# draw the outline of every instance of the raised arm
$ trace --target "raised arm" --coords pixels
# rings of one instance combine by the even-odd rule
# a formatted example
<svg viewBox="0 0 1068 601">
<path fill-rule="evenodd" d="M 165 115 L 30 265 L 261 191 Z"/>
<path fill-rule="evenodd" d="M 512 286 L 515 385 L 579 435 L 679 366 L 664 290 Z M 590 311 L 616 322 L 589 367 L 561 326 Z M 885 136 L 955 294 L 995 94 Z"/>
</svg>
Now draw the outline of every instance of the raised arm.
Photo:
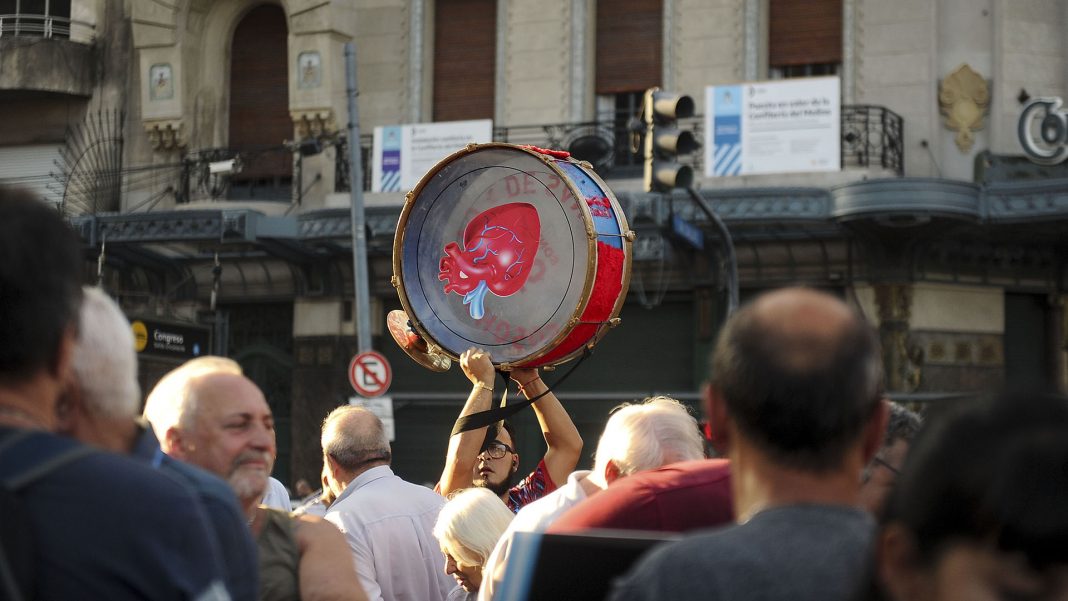
<svg viewBox="0 0 1068 601">
<path fill-rule="evenodd" d="M 454 491 L 472 486 L 474 469 L 486 432 L 486 426 L 451 436 L 443 472 L 435 490 L 444 496 Z M 460 356 L 460 366 L 472 384 L 472 389 L 459 417 L 490 409 L 493 401 L 493 390 L 495 372 L 489 355 L 480 349 L 470 348 Z"/>
<path fill-rule="evenodd" d="M 542 430 L 547 449 L 544 459 L 550 477 L 558 486 L 564 482 L 577 465 L 583 446 L 582 438 L 566 410 L 554 394 L 550 392 L 534 402 L 532 406 Z M 527 399 L 533 398 L 549 389 L 541 379 L 537 369 L 514 369 L 511 373 L 511 379 L 518 383 L 522 392 Z"/>
</svg>

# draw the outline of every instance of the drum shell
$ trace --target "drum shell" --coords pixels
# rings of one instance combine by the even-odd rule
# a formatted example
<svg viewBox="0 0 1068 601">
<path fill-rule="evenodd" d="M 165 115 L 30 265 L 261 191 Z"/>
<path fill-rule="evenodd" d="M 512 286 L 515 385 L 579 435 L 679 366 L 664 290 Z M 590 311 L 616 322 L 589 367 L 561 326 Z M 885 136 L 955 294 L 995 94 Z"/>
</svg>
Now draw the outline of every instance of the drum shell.
<svg viewBox="0 0 1068 601">
<path fill-rule="evenodd" d="M 573 358 L 597 342 L 620 311 L 629 285 L 632 235 L 622 210 L 612 192 L 588 165 L 566 158 L 554 157 L 517 146 L 494 143 L 470 146 L 446 158 L 428 172 L 407 198 L 398 223 L 393 255 L 394 283 L 402 305 L 410 317 L 413 329 L 439 352 L 454 359 L 465 350 L 467 340 L 445 331 L 436 320 L 436 311 L 426 309 L 431 300 L 409 296 L 409 287 L 419 288 L 424 298 L 430 285 L 411 274 L 420 259 L 411 259 L 416 237 L 421 237 L 431 218 L 419 215 L 433 194 L 435 203 L 447 186 L 439 179 L 452 177 L 450 166 L 462 161 L 472 162 L 478 153 L 495 152 L 504 157 L 521 152 L 537 159 L 542 180 L 558 177 L 567 188 L 558 200 L 568 204 L 569 215 L 582 221 L 581 226 L 569 224 L 584 234 L 576 237 L 576 245 L 585 245 L 576 254 L 586 254 L 585 269 L 577 268 L 576 284 L 581 284 L 581 294 L 577 302 L 564 302 L 555 317 L 562 316 L 567 320 L 551 337 L 516 356 L 494 361 L 504 367 L 536 367 L 560 364 Z M 486 308 L 487 329 L 497 323 L 498 315 Z M 419 232 L 409 231 L 416 220 Z M 544 250 L 545 239 L 537 245 Z"/>
</svg>

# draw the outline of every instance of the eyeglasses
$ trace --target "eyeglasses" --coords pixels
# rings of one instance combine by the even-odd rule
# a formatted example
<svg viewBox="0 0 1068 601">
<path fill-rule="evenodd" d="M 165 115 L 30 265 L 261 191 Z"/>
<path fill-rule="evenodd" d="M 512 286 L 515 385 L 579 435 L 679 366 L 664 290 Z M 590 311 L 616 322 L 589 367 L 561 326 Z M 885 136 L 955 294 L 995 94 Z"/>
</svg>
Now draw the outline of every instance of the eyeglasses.
<svg viewBox="0 0 1068 601">
<path fill-rule="evenodd" d="M 500 459 L 507 453 L 515 453 L 514 449 L 506 444 L 497 441 L 493 441 L 487 445 L 480 451 L 479 456 L 485 456 L 491 459 Z"/>
<path fill-rule="evenodd" d="M 872 462 L 880 465 L 892 472 L 895 476 L 900 475 L 900 470 L 896 467 L 887 462 L 879 456 L 875 456 Z"/>
</svg>

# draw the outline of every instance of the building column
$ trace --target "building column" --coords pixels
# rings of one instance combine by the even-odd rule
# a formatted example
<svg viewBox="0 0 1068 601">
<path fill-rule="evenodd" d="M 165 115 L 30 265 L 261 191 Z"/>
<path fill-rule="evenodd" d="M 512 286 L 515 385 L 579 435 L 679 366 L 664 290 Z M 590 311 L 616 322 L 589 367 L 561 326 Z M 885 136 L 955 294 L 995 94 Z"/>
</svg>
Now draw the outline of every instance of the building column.
<svg viewBox="0 0 1068 601">
<path fill-rule="evenodd" d="M 882 348 L 887 392 L 911 392 L 919 386 L 920 372 L 912 363 L 909 352 L 909 337 L 913 290 L 911 284 L 899 284 L 884 283 L 874 285 L 875 302 L 879 317 L 879 326 L 878 331 Z"/>
</svg>

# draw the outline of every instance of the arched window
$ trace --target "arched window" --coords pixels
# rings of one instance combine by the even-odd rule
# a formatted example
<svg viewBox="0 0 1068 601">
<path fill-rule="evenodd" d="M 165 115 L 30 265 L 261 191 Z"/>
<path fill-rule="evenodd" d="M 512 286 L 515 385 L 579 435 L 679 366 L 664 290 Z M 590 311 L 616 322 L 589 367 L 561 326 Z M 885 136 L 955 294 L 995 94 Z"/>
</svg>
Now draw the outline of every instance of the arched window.
<svg viewBox="0 0 1068 601">
<path fill-rule="evenodd" d="M 242 170 L 231 178 L 231 198 L 251 199 L 288 200 L 291 196 L 293 154 L 282 146 L 284 142 L 293 138 L 293 127 L 288 107 L 287 19 L 283 9 L 276 5 L 261 5 L 250 11 L 240 22 L 234 32 L 231 48 L 229 110 L 229 148 L 242 154 Z"/>
</svg>

